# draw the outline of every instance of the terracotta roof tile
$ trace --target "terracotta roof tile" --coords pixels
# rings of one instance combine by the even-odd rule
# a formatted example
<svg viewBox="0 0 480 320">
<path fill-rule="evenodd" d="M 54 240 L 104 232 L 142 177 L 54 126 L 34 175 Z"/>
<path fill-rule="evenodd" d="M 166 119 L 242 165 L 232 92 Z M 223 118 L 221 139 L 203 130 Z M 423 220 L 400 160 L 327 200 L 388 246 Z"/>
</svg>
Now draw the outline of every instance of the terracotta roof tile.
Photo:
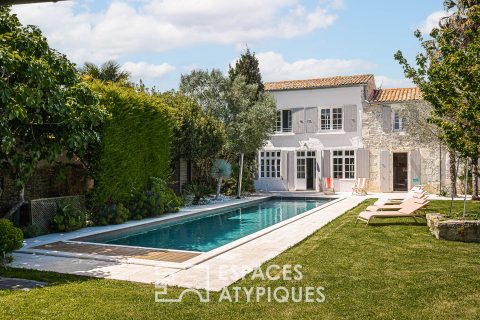
<svg viewBox="0 0 480 320">
<path fill-rule="evenodd" d="M 370 100 L 371 103 L 386 102 L 397 102 L 412 101 L 416 101 L 421 99 L 421 94 L 419 89 L 415 87 L 416 88 L 399 88 L 379 89 L 375 90 Z"/>
<path fill-rule="evenodd" d="M 370 79 L 373 78 L 373 74 L 367 74 L 363 75 L 341 76 L 304 80 L 297 80 L 274 82 L 269 82 L 265 83 L 265 90 L 270 91 L 284 90 L 303 89 L 308 89 L 328 87 L 349 86 L 356 85 L 367 84 Z"/>
</svg>

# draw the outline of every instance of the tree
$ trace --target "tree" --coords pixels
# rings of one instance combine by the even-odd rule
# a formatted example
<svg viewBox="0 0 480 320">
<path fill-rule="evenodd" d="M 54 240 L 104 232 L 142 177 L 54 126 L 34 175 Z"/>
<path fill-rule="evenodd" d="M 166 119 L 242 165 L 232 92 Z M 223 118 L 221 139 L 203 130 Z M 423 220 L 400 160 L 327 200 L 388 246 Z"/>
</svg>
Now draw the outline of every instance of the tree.
<svg viewBox="0 0 480 320">
<path fill-rule="evenodd" d="M 0 170 L 12 178 L 19 191 L 19 202 L 3 216 L 9 216 L 24 203 L 24 187 L 40 161 L 52 162 L 64 153 L 69 157 L 85 155 L 90 144 L 98 142 L 99 136 L 97 129 L 105 117 L 105 111 L 98 106 L 98 99 L 85 84 L 81 82 L 74 65 L 63 55 L 50 48 L 40 30 L 34 26 L 22 26 L 16 16 L 11 14 L 9 8 L 0 6 L 0 159 Z"/>
<path fill-rule="evenodd" d="M 254 155 L 258 149 L 262 147 L 265 142 L 274 131 L 275 121 L 275 102 L 272 96 L 263 92 L 263 87 L 256 57 L 248 51 L 241 56 L 234 69 L 230 67 L 229 77 L 225 77 L 219 70 L 206 71 L 196 70 L 187 75 L 182 75 L 180 86 L 180 91 L 186 95 L 197 100 L 204 110 L 213 115 L 223 123 L 226 131 L 226 139 L 224 155 L 227 159 L 239 158 L 239 176 L 237 190 L 237 197 L 241 195 L 244 155 Z M 247 75 L 249 77 L 251 84 L 247 83 Z"/>
<path fill-rule="evenodd" d="M 215 199 L 217 200 L 219 196 L 221 188 L 222 182 L 222 180 L 225 180 L 230 178 L 232 170 L 230 163 L 225 160 L 222 159 L 218 159 L 213 163 L 211 171 L 211 177 L 218 181 L 217 182 L 216 195 Z"/>
<path fill-rule="evenodd" d="M 221 71 L 217 69 L 214 69 L 209 72 L 208 70 L 193 70 L 190 74 L 182 75 L 180 82 L 179 91 L 185 95 L 195 100 L 202 107 L 204 111 L 212 115 L 224 123 L 227 119 L 227 108 L 226 95 L 228 91 L 229 82 L 224 76 Z"/>
<path fill-rule="evenodd" d="M 480 152 L 480 62 L 478 58 L 480 54 L 480 5 L 476 1 L 464 0 L 454 1 L 446 0 L 445 5 L 447 10 L 455 9 L 449 16 L 441 20 L 439 26 L 431 31 L 429 39 L 424 39 L 421 33 L 417 30 L 414 35 L 419 39 L 425 52 L 417 55 L 417 67 L 412 67 L 399 51 L 395 54 L 395 58 L 403 66 L 406 76 L 411 79 L 422 91 L 423 99 L 432 104 L 433 110 L 429 121 L 437 125 L 441 130 L 441 137 L 451 150 L 458 152 L 459 156 L 465 158 L 477 159 Z M 452 196 L 455 189 L 452 181 Z"/>
<path fill-rule="evenodd" d="M 257 94 L 258 88 L 256 84 L 246 84 L 244 76 L 237 76 L 233 82 L 229 94 L 229 113 L 231 117 L 230 121 L 226 123 L 227 137 L 227 149 L 232 153 L 240 155 L 239 168 L 239 175 L 237 193 L 237 197 L 240 197 L 242 189 L 243 164 L 245 154 L 254 153 L 264 145 L 274 131 L 275 126 L 276 104 L 274 98 L 270 94 L 264 93 Z"/>
<path fill-rule="evenodd" d="M 172 159 L 177 160 L 182 158 L 191 161 L 195 166 L 200 177 L 208 177 L 210 166 L 212 162 L 224 148 L 226 136 L 223 122 L 222 122 L 212 114 L 204 111 L 196 101 L 186 96 L 180 92 L 175 93 L 171 92 L 167 92 L 159 95 L 172 107 L 172 112 L 174 120 L 173 126 L 172 145 Z"/>
<path fill-rule="evenodd" d="M 95 79 L 107 82 L 107 81 L 129 85 L 130 85 L 129 81 L 130 73 L 122 69 L 120 65 L 116 61 L 110 60 L 106 62 L 99 66 L 93 63 L 89 62 L 85 62 L 83 67 L 79 70 L 82 75 Z"/>
<path fill-rule="evenodd" d="M 231 81 L 235 81 L 233 80 L 240 75 L 244 76 L 247 84 L 257 84 L 257 93 L 264 92 L 264 86 L 261 75 L 259 67 L 259 62 L 254 53 L 250 52 L 248 47 L 245 52 L 241 54 L 240 58 L 236 61 L 234 69 L 230 64 L 229 67 L 229 77 Z"/>
</svg>

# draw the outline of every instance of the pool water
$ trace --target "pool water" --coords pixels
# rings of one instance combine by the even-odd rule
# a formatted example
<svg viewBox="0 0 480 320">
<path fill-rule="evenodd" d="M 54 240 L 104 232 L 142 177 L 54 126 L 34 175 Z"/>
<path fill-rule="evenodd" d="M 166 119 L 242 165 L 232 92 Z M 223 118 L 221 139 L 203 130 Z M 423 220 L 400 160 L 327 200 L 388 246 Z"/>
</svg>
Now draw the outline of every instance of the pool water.
<svg viewBox="0 0 480 320">
<path fill-rule="evenodd" d="M 134 230 L 128 230 L 110 235 L 106 234 L 94 236 L 90 242 L 109 244 L 145 247 L 155 248 L 206 252 L 224 245 L 268 227 L 298 215 L 330 201 L 330 199 L 299 200 L 295 199 L 274 199 L 228 211 L 217 212 L 194 218 L 190 217 L 172 222 L 161 223 Z"/>
</svg>

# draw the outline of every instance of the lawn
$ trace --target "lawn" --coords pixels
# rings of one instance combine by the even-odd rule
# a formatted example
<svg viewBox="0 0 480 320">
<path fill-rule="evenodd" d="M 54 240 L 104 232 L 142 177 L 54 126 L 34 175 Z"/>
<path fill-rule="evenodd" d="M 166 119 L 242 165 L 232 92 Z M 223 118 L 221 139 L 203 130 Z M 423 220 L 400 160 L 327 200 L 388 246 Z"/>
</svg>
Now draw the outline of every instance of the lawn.
<svg viewBox="0 0 480 320">
<path fill-rule="evenodd" d="M 200 303 L 192 296 L 180 304 L 154 303 L 154 286 L 118 281 L 85 278 L 48 273 L 9 269 L 0 271 L 0 275 L 23 277 L 51 282 L 51 286 L 26 292 L 16 291 L 0 291 L 0 319 L 218 319 L 438 319 L 478 319 L 480 315 L 480 244 L 457 243 L 437 240 L 429 234 L 425 224 L 402 219 L 374 221 L 371 226 L 354 225 L 356 214 L 373 201 L 368 200 L 271 261 L 266 264 L 301 264 L 304 279 L 295 281 L 265 281 L 246 279 L 238 282 L 233 286 L 268 286 L 274 288 L 280 286 L 323 286 L 326 299 L 324 303 L 270 303 L 266 301 L 246 303 L 218 302 L 218 294 L 213 294 L 212 299 L 216 302 Z M 181 289 L 172 289 L 172 298 L 179 293 Z M 431 208 L 444 205 L 433 202 Z"/>
<path fill-rule="evenodd" d="M 452 211 L 452 215 L 450 217 L 450 201 L 440 201 L 431 201 L 428 205 L 426 212 L 435 213 L 441 213 L 447 217 L 457 218 L 461 218 L 463 214 L 463 208 L 464 202 L 459 200 L 453 201 Z M 468 206 L 466 212 L 466 218 L 471 219 L 480 219 L 480 201 L 471 202 L 473 201 L 467 201 Z"/>
</svg>

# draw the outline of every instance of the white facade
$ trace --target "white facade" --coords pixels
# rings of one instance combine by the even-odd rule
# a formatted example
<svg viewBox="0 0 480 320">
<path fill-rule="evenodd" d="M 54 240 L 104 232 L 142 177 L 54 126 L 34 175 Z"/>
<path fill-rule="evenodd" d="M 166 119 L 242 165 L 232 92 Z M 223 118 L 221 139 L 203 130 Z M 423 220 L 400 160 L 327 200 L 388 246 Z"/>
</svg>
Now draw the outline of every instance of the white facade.
<svg viewBox="0 0 480 320">
<path fill-rule="evenodd" d="M 363 177 L 368 174 L 368 151 L 363 150 L 362 131 L 362 125 L 363 105 L 373 85 L 373 78 L 366 83 L 310 89 L 300 89 L 270 90 L 277 102 L 277 133 L 273 135 L 264 148 L 258 152 L 258 178 L 255 182 L 257 190 L 272 191 L 312 190 L 321 191 L 324 177 L 334 177 L 335 191 L 351 191 L 356 177 Z M 366 162 L 367 166 L 362 164 Z"/>
</svg>

